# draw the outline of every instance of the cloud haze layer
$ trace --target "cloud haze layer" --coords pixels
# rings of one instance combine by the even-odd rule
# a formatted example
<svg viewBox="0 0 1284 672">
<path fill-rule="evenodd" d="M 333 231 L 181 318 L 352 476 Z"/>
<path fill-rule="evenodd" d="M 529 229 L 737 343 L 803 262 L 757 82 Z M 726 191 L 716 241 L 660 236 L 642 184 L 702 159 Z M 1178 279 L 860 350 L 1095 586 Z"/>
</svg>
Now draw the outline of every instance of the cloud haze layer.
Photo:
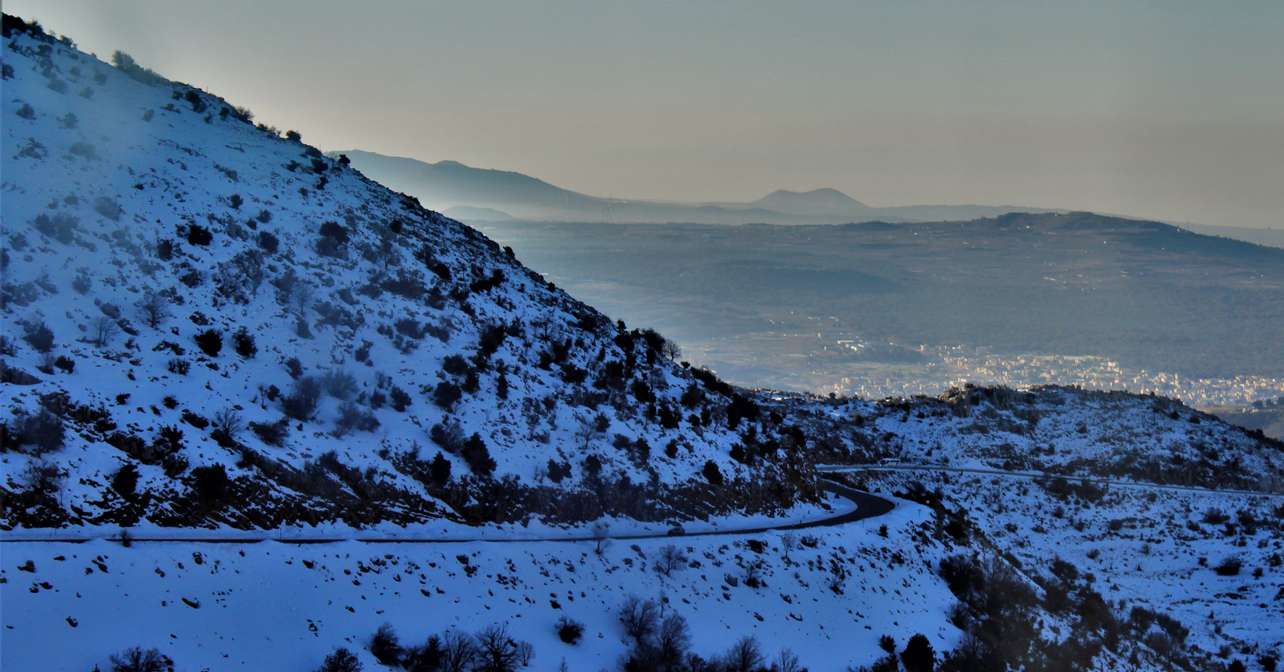
<svg viewBox="0 0 1284 672">
<path fill-rule="evenodd" d="M 293 123 L 310 142 L 523 171 L 580 191 L 613 196 L 692 200 L 744 200 L 778 188 L 836 187 L 873 206 L 921 203 L 1027 203 L 1214 224 L 1263 227 L 1284 224 L 1278 187 L 1284 168 L 1284 5 L 1269 3 L 1210 4 L 1078 3 L 1072 8 L 1004 3 L 702 3 L 698 5 L 597 3 L 244 2 L 201 3 L 10 0 L 5 9 L 67 33 L 104 58 L 119 47 L 165 75 L 221 92 L 268 123 Z"/>
</svg>

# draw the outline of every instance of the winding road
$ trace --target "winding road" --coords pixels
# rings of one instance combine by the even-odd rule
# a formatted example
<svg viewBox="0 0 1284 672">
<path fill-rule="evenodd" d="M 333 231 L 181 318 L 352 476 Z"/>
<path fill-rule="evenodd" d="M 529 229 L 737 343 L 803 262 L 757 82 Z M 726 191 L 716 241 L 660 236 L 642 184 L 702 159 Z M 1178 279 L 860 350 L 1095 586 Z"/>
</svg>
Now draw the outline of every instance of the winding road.
<svg viewBox="0 0 1284 672">
<path fill-rule="evenodd" d="M 826 479 L 821 479 L 820 488 L 854 503 L 856 508 L 839 514 L 807 521 L 776 525 L 677 533 L 671 532 L 566 536 L 562 537 L 478 537 L 456 538 L 428 537 L 348 536 L 344 535 L 274 536 L 270 534 L 246 535 L 212 533 L 208 536 L 191 535 L 167 536 L 163 534 L 131 533 L 130 543 L 256 543 L 270 541 L 293 544 L 319 544 L 355 541 L 366 543 L 410 544 L 417 543 L 462 543 L 483 542 L 500 543 L 624 541 L 674 537 L 701 537 L 747 535 L 769 532 L 800 530 L 841 525 L 886 514 L 897 506 L 894 501 Z M 78 534 L 73 531 L 69 534 L 52 534 L 48 536 L 6 535 L 0 536 L 0 543 L 83 543 L 94 540 L 119 540 L 119 534 Z"/>
<path fill-rule="evenodd" d="M 1284 493 L 1234 489 L 1215 489 L 1199 487 L 1132 481 L 1123 481 L 1091 476 L 1079 476 L 1036 471 L 1009 471 L 990 468 L 972 467 L 952 467 L 937 465 L 907 464 L 872 464 L 868 465 L 817 465 L 816 470 L 821 473 L 855 473 L 875 471 L 893 472 L 898 471 L 930 471 L 952 473 L 974 474 L 1033 480 L 1038 479 L 1063 479 L 1069 481 L 1083 481 L 1099 485 L 1165 490 L 1202 494 L 1213 494 L 1269 497 L 1273 498 L 1284 497 Z"/>
</svg>

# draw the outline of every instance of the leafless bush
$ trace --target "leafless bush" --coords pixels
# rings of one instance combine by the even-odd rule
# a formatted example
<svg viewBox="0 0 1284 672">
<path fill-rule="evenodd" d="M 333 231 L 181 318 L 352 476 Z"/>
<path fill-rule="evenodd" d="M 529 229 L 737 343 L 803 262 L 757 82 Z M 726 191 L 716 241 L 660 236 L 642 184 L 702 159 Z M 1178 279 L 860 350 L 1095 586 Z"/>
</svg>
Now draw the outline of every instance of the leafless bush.
<svg viewBox="0 0 1284 672">
<path fill-rule="evenodd" d="M 355 377 L 350 373 L 342 369 L 333 369 L 322 375 L 321 384 L 327 394 L 334 398 L 346 401 L 352 399 L 358 391 L 358 387 Z"/>
<path fill-rule="evenodd" d="M 138 647 L 133 647 L 119 654 L 113 655 L 110 659 L 112 672 L 173 672 L 173 661 L 155 649 L 144 650 Z"/>
<path fill-rule="evenodd" d="M 670 544 L 664 546 L 660 549 L 659 556 L 655 563 L 656 571 L 666 577 L 671 576 L 673 572 L 683 569 L 688 561 L 684 551 L 675 545 Z"/>
<path fill-rule="evenodd" d="M 119 332 L 119 327 L 114 319 L 106 315 L 102 315 L 95 319 L 92 325 L 92 330 L 90 340 L 92 344 L 98 347 L 107 347 Z"/>
<path fill-rule="evenodd" d="M 652 600 L 643 600 L 631 594 L 626 599 L 619 612 L 619 620 L 625 632 L 637 645 L 646 644 L 656 631 L 659 624 L 659 606 Z"/>
</svg>

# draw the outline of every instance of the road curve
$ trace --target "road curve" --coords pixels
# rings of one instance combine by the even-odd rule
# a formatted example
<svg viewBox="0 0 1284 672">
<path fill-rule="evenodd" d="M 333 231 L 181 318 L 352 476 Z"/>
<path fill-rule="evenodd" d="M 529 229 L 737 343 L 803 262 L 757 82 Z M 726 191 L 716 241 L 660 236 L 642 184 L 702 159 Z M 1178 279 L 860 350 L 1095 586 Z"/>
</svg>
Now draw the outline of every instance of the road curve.
<svg viewBox="0 0 1284 672">
<path fill-rule="evenodd" d="M 1009 471 L 991 468 L 969 467 L 952 467 L 937 465 L 900 464 L 872 464 L 868 465 L 817 465 L 816 470 L 821 473 L 855 473 L 875 471 L 893 472 L 898 471 L 932 471 L 950 473 L 976 474 L 1015 478 L 1036 479 L 1063 479 L 1069 481 L 1084 481 L 1100 485 L 1167 490 L 1200 494 L 1212 494 L 1269 497 L 1284 497 L 1284 493 L 1234 489 L 1217 489 L 1136 481 L 1123 481 L 1091 476 L 1070 475 L 1036 471 Z"/>
<path fill-rule="evenodd" d="M 745 535 L 779 531 L 787 531 L 836 526 L 884 515 L 897 507 L 894 501 L 823 478 L 819 481 L 821 489 L 847 499 L 857 506 L 854 510 L 823 518 L 795 523 L 684 533 L 663 532 L 597 536 L 589 535 L 537 538 L 492 538 L 484 537 L 468 538 L 348 536 L 276 537 L 268 535 L 253 537 L 211 535 L 207 537 L 179 536 L 172 537 L 140 535 L 130 537 L 130 543 L 258 543 L 266 541 L 294 544 L 319 544 L 355 541 L 366 543 L 410 544 L 419 543 L 468 543 L 595 542 L 601 540 L 618 540 L 622 541 L 677 537 L 701 537 Z M 82 543 L 97 539 L 118 540 L 118 536 L 70 536 L 20 537 L 0 536 L 0 543 Z"/>
</svg>

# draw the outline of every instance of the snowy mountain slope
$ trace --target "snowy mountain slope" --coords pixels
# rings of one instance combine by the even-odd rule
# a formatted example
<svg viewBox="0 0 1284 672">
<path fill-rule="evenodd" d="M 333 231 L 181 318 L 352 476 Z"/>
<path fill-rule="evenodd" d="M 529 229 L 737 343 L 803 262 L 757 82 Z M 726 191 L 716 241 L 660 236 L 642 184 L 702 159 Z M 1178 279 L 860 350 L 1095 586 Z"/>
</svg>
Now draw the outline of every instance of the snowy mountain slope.
<svg viewBox="0 0 1284 672">
<path fill-rule="evenodd" d="M 985 533 L 986 543 L 1013 560 L 1023 571 L 1053 586 L 1080 574 L 1108 603 L 1114 615 L 1102 626 L 1120 633 L 1139 626 L 1153 650 L 1171 653 L 1186 647 L 1208 658 L 1198 669 L 1217 669 L 1238 660 L 1250 669 L 1269 669 L 1264 662 L 1284 655 L 1284 498 L 1132 488 L 1058 488 L 1057 484 L 1002 477 L 920 472 L 868 474 L 864 485 L 881 492 L 934 492 L 942 498 L 945 509 L 963 512 L 968 524 Z M 1181 667 L 1171 659 L 1163 668 Z M 1061 599 L 1060 610 L 1071 606 Z"/>
<path fill-rule="evenodd" d="M 965 386 L 936 397 L 868 401 L 855 399 L 833 401 L 816 409 L 827 418 L 846 420 L 830 441 L 818 443 L 819 461 L 864 462 L 885 459 L 897 462 L 942 464 L 956 467 L 977 466 L 1213 488 L 1284 492 L 1284 444 L 1256 432 L 1236 427 L 1170 399 L 1119 392 L 1101 392 L 1049 385 L 1025 390 Z"/>
<path fill-rule="evenodd" d="M 269 527 L 286 521 L 413 522 L 442 516 L 474 522 L 521 518 L 531 511 L 559 520 L 584 520 L 604 512 L 649 519 L 735 509 L 768 510 L 789 505 L 808 479 L 775 457 L 750 468 L 727 457 L 743 414 L 730 387 L 677 365 L 657 333 L 629 331 L 549 285 L 476 231 L 422 208 L 297 140 L 253 124 L 226 101 L 139 69 L 114 68 L 53 39 L 6 24 L 3 145 L 5 452 L 6 524 L 215 524 Z M 61 476 L 67 487 L 55 498 L 48 487 Z"/>
</svg>

